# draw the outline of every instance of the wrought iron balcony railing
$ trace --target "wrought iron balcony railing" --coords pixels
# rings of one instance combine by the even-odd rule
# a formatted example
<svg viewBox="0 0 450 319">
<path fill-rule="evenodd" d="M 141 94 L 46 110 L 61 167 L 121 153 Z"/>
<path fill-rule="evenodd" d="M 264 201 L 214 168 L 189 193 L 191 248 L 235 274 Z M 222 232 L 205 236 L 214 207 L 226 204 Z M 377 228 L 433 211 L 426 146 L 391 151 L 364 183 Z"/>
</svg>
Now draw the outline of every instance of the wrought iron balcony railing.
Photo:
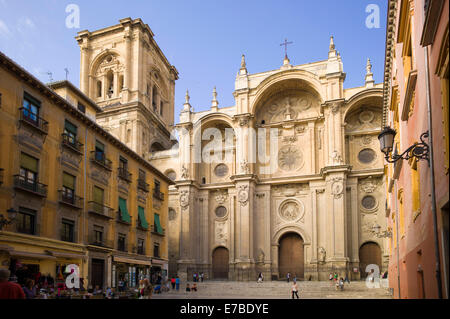
<svg viewBox="0 0 450 319">
<path fill-rule="evenodd" d="M 157 228 L 155 225 L 151 225 L 151 228 L 150 229 L 152 233 L 157 235 L 164 236 L 165 236 L 165 230 L 166 229 L 162 228 L 160 233 L 159 231 L 158 233 Z"/>
<path fill-rule="evenodd" d="M 78 141 L 67 134 L 63 133 L 62 136 L 62 144 L 77 153 L 82 154 L 83 152 L 83 144 Z"/>
<path fill-rule="evenodd" d="M 128 182 L 131 182 L 131 177 L 132 175 L 126 168 L 120 167 L 118 169 L 118 176 L 122 179 Z"/>
<path fill-rule="evenodd" d="M 34 194 L 42 197 L 46 197 L 47 195 L 47 185 L 42 184 L 33 179 L 29 179 L 23 176 L 19 175 L 15 175 L 13 176 L 14 180 L 14 186 L 15 188 L 30 192 Z"/>
<path fill-rule="evenodd" d="M 88 240 L 88 244 L 90 245 L 113 249 L 114 248 L 114 244 L 112 240 L 102 238 L 98 238 L 95 233 L 91 234 L 90 233 Z"/>
<path fill-rule="evenodd" d="M 163 193 L 156 189 L 154 189 L 153 192 L 153 197 L 163 201 L 164 199 L 164 193 Z"/>
<path fill-rule="evenodd" d="M 81 209 L 83 206 L 83 198 L 66 192 L 67 191 L 61 190 L 59 192 L 58 190 L 59 196 L 59 202 L 72 206 L 76 208 Z"/>
<path fill-rule="evenodd" d="M 96 214 L 110 219 L 114 218 L 113 215 L 113 209 L 100 203 L 98 203 L 94 201 L 90 201 L 89 203 L 88 201 L 88 212 Z"/>
<path fill-rule="evenodd" d="M 91 158 L 90 156 L 91 161 L 97 164 L 110 171 L 112 170 L 112 161 L 106 158 L 106 157 L 105 153 L 96 151 L 91 151 Z"/>
<path fill-rule="evenodd" d="M 137 182 L 138 180 L 138 188 L 146 192 L 149 192 L 149 184 L 144 181 L 146 180 L 142 179 L 138 179 Z"/>
<path fill-rule="evenodd" d="M 20 115 L 20 121 L 21 121 L 28 124 L 38 130 L 42 133 L 46 135 L 48 134 L 48 122 L 36 114 L 25 108 L 21 107 L 20 109 L 19 107 Z"/>
<path fill-rule="evenodd" d="M 145 255 L 145 247 L 143 246 L 134 245 L 132 249 L 132 251 L 133 253 L 141 255 Z"/>
</svg>

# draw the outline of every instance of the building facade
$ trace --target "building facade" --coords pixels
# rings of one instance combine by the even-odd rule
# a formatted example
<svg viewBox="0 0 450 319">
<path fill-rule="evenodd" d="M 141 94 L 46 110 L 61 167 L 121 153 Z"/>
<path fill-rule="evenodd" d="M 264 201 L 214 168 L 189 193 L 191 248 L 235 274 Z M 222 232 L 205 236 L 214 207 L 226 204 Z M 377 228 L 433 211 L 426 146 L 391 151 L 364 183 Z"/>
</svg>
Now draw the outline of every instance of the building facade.
<svg viewBox="0 0 450 319">
<path fill-rule="evenodd" d="M 16 218 L 0 230 L 0 267 L 8 267 L 21 283 L 27 277 L 35 278 L 39 276 L 62 282 L 67 275 L 65 265 L 78 264 L 85 286 L 118 287 L 119 281 L 126 281 L 129 287 L 135 286 L 139 279 L 158 273 L 165 277 L 168 267 L 168 241 L 165 232 L 168 221 L 168 187 L 171 181 L 133 150 L 96 124 L 95 118 L 103 111 L 98 105 L 69 82 L 63 81 L 45 85 L 0 52 L 0 137 L 2 178 L 0 185 L 0 213 L 5 216 L 8 209 L 14 209 L 17 213 Z"/>
<path fill-rule="evenodd" d="M 432 171 L 428 162 L 413 158 L 408 161 L 401 161 L 386 165 L 387 207 L 388 225 L 393 234 L 389 243 L 389 284 L 397 298 L 448 298 L 448 256 L 449 170 L 449 36 L 449 0 L 432 1 L 410 0 L 394 1 L 390 0 L 388 6 L 388 16 L 385 71 L 383 124 L 396 130 L 394 145 L 394 151 L 401 155 L 409 146 L 421 141 L 422 134 L 428 131 L 431 135 L 423 140 L 429 144 L 432 136 L 433 149 L 432 160 L 434 172 L 434 184 L 431 180 Z M 436 206 L 435 214 L 433 210 L 433 200 Z M 436 269 L 440 274 L 440 281 Z"/>
<path fill-rule="evenodd" d="M 126 18 L 120 20 L 120 24 L 92 32 L 86 31 L 79 32 L 76 39 L 80 47 L 81 56 L 80 69 L 80 90 L 98 104 L 103 111 L 97 115 L 97 123 L 145 159 L 149 159 L 152 153 L 170 148 L 175 142 L 171 140 L 170 131 L 174 122 L 174 102 L 175 82 L 178 78 L 178 71 L 168 61 L 154 39 L 154 35 L 150 28 L 139 19 Z"/>
<path fill-rule="evenodd" d="M 169 191 L 169 274 L 189 278 L 195 272 L 204 272 L 207 277 L 235 280 L 255 280 L 261 271 L 267 279 L 285 278 L 288 272 L 301 279 L 326 280 L 330 272 L 347 273 L 351 279 L 365 278 L 368 265 L 377 264 L 379 273 L 388 269 L 388 248 L 386 239 L 377 237 L 372 230 L 376 224 L 386 228 L 385 207 L 385 185 L 383 159 L 376 136 L 381 132 L 383 90 L 381 84 L 375 84 L 369 59 L 366 66 L 365 84 L 360 87 L 344 89 L 345 76 L 342 60 L 331 37 L 327 60 L 294 66 L 286 56 L 280 69 L 249 75 L 244 55 L 235 82 L 235 106 L 220 108 L 215 88 L 210 110 L 201 112 L 193 112 L 188 93 L 177 127 L 179 134 L 179 147 L 154 154 L 152 163 L 177 183 Z M 209 162 L 203 156 L 214 152 L 210 144 L 213 140 L 221 151 Z"/>
</svg>

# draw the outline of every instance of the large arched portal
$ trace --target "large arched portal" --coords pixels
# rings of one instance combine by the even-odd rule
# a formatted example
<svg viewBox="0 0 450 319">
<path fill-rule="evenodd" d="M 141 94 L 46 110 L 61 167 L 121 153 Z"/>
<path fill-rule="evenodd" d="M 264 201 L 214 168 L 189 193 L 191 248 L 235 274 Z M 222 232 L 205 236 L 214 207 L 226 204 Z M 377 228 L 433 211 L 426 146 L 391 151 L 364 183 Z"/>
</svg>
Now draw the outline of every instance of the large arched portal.
<svg viewBox="0 0 450 319">
<path fill-rule="evenodd" d="M 223 247 L 218 247 L 213 251 L 212 258 L 212 269 L 213 279 L 228 279 L 229 265 L 229 252 L 227 248 Z"/>
<path fill-rule="evenodd" d="M 381 249 L 377 243 L 373 242 L 368 242 L 366 243 L 365 243 L 361 246 L 359 251 L 360 267 L 361 278 L 363 278 L 367 277 L 368 273 L 366 273 L 366 267 L 369 265 L 373 264 L 378 265 L 378 266 L 381 272 L 381 264 L 382 260 L 381 255 Z"/>
<path fill-rule="evenodd" d="M 280 278 L 286 278 L 288 271 L 291 275 L 291 279 L 295 276 L 299 279 L 304 279 L 304 242 L 301 236 L 295 233 L 287 233 L 280 238 L 279 243 L 279 272 Z"/>
</svg>

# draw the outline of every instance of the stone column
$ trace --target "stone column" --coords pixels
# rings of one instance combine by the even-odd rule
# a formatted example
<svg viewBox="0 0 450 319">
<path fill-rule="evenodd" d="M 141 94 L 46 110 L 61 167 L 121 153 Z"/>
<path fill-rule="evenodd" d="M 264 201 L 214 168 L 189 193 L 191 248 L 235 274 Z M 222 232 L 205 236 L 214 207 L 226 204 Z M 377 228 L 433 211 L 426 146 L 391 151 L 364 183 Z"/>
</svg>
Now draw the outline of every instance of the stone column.
<svg viewBox="0 0 450 319">
<path fill-rule="evenodd" d="M 131 60 L 131 31 L 128 26 L 125 31 L 124 37 L 125 41 L 125 45 L 124 62 L 125 66 L 124 75 L 124 85 L 123 89 L 122 102 L 125 103 L 129 101 L 129 92 L 131 84 L 131 69 L 132 65 Z"/>
<path fill-rule="evenodd" d="M 80 90 L 85 94 L 88 96 L 92 97 L 93 96 L 89 89 L 90 88 L 89 83 L 90 76 L 89 73 L 89 66 L 90 54 L 88 44 L 88 40 L 89 39 L 85 38 L 81 47 L 81 59 L 80 86 Z"/>
</svg>

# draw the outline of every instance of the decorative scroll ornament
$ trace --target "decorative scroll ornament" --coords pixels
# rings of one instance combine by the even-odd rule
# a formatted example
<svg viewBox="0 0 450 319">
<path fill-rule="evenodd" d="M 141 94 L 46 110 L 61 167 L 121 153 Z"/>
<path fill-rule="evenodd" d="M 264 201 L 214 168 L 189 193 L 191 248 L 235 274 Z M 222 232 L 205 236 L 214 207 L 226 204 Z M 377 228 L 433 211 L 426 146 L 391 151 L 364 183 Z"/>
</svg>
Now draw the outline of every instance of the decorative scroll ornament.
<svg viewBox="0 0 450 319">
<path fill-rule="evenodd" d="M 226 191 L 224 190 L 219 190 L 216 192 L 215 199 L 218 204 L 224 204 L 227 199 L 228 199 L 228 195 Z"/>
<path fill-rule="evenodd" d="M 247 203 L 249 198 L 249 194 L 248 185 L 242 185 L 240 187 L 239 185 L 238 197 L 238 201 L 242 204 L 240 205 L 245 206 Z"/>
<path fill-rule="evenodd" d="M 240 166 L 242 175 L 243 174 L 249 174 L 250 170 L 248 162 L 244 159 L 241 163 Z"/>
<path fill-rule="evenodd" d="M 181 191 L 180 198 L 180 204 L 183 209 L 186 209 L 189 205 L 189 192 L 187 191 Z"/>
<path fill-rule="evenodd" d="M 376 180 L 375 182 L 371 176 L 361 182 L 361 186 L 360 187 L 363 192 L 368 193 L 373 193 L 377 187 L 377 185 Z"/>
</svg>

